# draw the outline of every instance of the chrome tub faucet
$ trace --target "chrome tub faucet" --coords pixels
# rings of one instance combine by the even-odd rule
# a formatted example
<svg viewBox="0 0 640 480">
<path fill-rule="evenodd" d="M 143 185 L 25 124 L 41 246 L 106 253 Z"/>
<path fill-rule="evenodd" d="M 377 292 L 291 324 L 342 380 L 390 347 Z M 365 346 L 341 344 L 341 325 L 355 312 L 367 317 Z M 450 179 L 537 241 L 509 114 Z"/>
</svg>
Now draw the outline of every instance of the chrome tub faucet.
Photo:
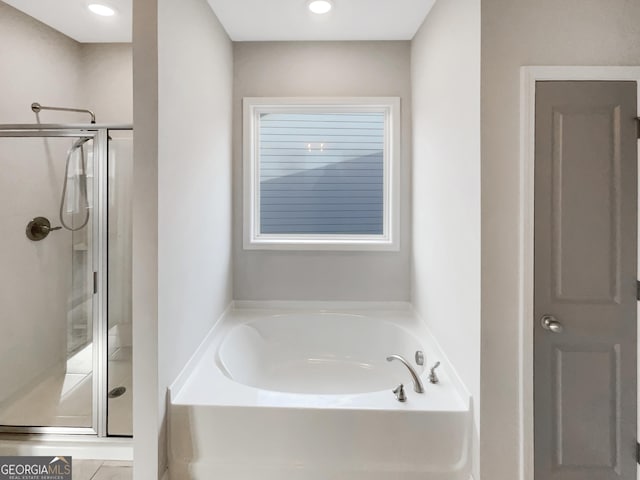
<svg viewBox="0 0 640 480">
<path fill-rule="evenodd" d="M 387 361 L 392 362 L 390 361 L 397 360 L 404 364 L 408 369 L 411 375 L 413 381 L 414 387 L 414 391 L 418 393 L 424 393 L 424 387 L 419 377 L 419 376 L 415 370 L 407 361 L 403 356 L 394 354 L 387 357 Z"/>
</svg>

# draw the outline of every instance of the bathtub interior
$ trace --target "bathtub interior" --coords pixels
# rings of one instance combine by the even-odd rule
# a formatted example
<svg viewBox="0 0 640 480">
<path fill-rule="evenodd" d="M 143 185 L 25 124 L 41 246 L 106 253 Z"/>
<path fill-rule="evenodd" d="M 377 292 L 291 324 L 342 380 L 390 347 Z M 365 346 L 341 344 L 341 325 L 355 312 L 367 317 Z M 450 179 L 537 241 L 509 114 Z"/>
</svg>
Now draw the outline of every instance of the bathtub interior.
<svg viewBox="0 0 640 480">
<path fill-rule="evenodd" d="M 414 359 L 416 351 L 424 351 L 424 347 L 415 335 L 393 323 L 360 315 L 318 313 L 305 315 L 293 314 L 273 315 L 265 319 L 251 321 L 235 326 L 225 337 L 217 351 L 216 360 L 217 366 L 228 378 L 245 385 L 270 391 L 306 394 L 352 394 L 386 390 L 404 382 L 410 388 L 411 380 L 407 368 L 399 362 L 387 362 L 386 357 L 392 354 L 400 354 L 410 361 L 417 372 L 423 377 L 424 366 L 415 365 Z"/>
</svg>

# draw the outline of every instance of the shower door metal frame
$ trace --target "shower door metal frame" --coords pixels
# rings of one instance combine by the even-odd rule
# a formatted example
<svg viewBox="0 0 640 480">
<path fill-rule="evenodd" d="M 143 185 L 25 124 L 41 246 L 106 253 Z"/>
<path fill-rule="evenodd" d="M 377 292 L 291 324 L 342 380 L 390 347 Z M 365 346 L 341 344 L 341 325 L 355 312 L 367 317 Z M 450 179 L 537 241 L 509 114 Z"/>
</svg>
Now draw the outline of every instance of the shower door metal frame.
<svg viewBox="0 0 640 480">
<path fill-rule="evenodd" d="M 91 138 L 93 142 L 94 175 L 93 182 L 92 255 L 92 269 L 94 273 L 94 281 L 92 301 L 93 340 L 92 427 L 5 426 L 0 424 L 0 433 L 25 434 L 38 434 L 85 435 L 101 437 L 107 437 L 108 349 L 108 130 L 133 130 L 132 125 L 99 124 L 0 124 L 0 138 L 52 138 L 56 137 L 83 138 Z"/>
</svg>

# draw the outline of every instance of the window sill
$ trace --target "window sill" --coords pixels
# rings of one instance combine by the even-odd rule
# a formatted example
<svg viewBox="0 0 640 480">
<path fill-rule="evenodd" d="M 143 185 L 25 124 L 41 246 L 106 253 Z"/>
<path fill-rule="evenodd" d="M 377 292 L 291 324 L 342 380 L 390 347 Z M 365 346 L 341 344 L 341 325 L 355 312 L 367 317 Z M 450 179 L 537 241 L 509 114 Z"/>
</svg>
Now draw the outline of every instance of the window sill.
<svg viewBox="0 0 640 480">
<path fill-rule="evenodd" d="M 384 251 L 395 252 L 399 251 L 399 243 L 395 241 L 377 238 L 373 239 L 321 239 L 315 238 L 311 239 L 291 238 L 258 238 L 244 241 L 244 250 L 268 250 L 291 251 L 361 251 L 365 252 L 372 251 Z"/>
</svg>

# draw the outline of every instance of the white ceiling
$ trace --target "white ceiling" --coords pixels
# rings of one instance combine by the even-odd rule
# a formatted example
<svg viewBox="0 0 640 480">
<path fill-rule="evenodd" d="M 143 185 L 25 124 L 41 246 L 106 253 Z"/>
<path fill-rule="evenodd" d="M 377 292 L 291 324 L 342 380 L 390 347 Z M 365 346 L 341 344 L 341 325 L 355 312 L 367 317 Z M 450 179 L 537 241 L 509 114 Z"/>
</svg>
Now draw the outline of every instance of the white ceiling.
<svg viewBox="0 0 640 480">
<path fill-rule="evenodd" d="M 233 41 L 293 41 L 316 40 L 409 40 L 413 37 L 436 0 L 333 0 L 334 8 L 330 13 L 323 15 L 313 15 L 307 8 L 307 0 L 207 0 Z M 131 22 L 132 0 L 2 0 L 81 43 L 106 42 L 131 42 Z M 111 5 L 118 13 L 112 17 L 101 17 L 91 13 L 86 6 L 93 2 Z"/>
<path fill-rule="evenodd" d="M 132 0 L 96 0 L 92 1 L 86 0 L 1 0 L 35 18 L 79 42 L 86 43 L 119 42 L 131 42 L 132 32 Z M 115 9 L 117 13 L 111 17 L 101 17 L 90 12 L 87 8 L 88 3 L 102 3 Z"/>
<path fill-rule="evenodd" d="M 312 40 L 411 40 L 436 0 L 333 0 L 334 8 L 327 15 L 314 15 L 307 9 L 307 0 L 207 0 L 233 41 L 287 41 Z"/>
</svg>

